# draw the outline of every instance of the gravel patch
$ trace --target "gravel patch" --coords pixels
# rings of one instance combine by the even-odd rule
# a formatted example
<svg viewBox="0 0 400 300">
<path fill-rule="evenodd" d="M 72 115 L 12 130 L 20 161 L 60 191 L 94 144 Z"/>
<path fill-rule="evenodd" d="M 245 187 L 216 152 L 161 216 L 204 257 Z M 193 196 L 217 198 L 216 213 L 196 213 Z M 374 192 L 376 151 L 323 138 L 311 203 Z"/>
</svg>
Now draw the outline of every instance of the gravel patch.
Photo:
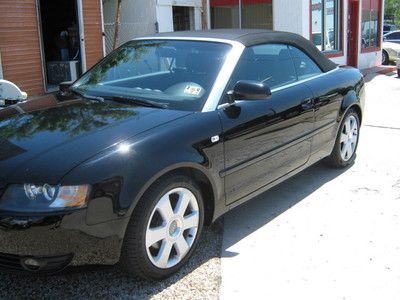
<svg viewBox="0 0 400 300">
<path fill-rule="evenodd" d="M 218 299 L 221 280 L 220 255 L 222 240 L 222 220 L 204 229 L 199 245 L 189 262 L 181 271 L 170 278 L 159 282 L 150 282 L 129 277 L 120 272 L 117 267 L 103 267 L 97 266 L 71 269 L 62 274 L 50 276 L 30 276 L 0 273 L 0 299 L 7 299 L 73 299 L 81 298 L 88 299 L 103 298 L 114 299 Z"/>
</svg>

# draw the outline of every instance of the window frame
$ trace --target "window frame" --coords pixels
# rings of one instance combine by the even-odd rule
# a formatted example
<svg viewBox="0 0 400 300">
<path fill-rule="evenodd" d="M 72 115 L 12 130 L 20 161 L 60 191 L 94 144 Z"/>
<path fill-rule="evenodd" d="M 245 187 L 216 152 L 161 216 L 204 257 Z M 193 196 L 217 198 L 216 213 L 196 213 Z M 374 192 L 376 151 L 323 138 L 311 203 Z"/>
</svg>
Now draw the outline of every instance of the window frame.
<svg viewBox="0 0 400 300">
<path fill-rule="evenodd" d="M 360 41 L 359 46 L 361 51 L 359 52 L 364 53 L 366 53 L 380 51 L 382 47 L 383 28 L 382 19 L 382 6 L 383 0 L 375 0 L 378 1 L 379 8 L 378 12 L 378 16 L 377 23 L 378 21 L 377 34 L 377 46 L 363 48 L 361 43 L 362 39 L 362 31 L 361 29 L 359 35 Z M 359 22 L 362 24 L 362 19 L 363 5 L 364 1 L 372 1 L 370 0 L 361 0 L 361 13 Z"/>
<path fill-rule="evenodd" d="M 238 29 L 245 29 L 248 27 L 243 27 L 243 11 L 244 5 L 247 3 L 243 3 L 247 0 L 234 0 L 237 1 L 238 13 L 238 20 L 237 18 L 238 23 L 238 27 L 229 27 L 227 28 Z M 211 29 L 215 29 L 214 24 L 213 17 L 211 12 L 213 7 L 221 7 L 219 6 L 213 6 L 212 0 L 209 0 L 209 4 L 208 4 L 210 12 L 210 27 Z M 271 17 L 272 17 L 271 21 L 272 27 L 269 29 L 264 29 L 267 30 L 273 30 L 274 12 L 273 8 L 274 4 L 274 0 L 265 0 L 267 4 L 271 4 L 271 11 L 272 9 Z M 219 2 L 224 2 L 224 0 L 214 0 L 214 1 Z"/>
<path fill-rule="evenodd" d="M 339 8 L 335 7 L 335 11 L 338 17 L 336 18 L 335 22 L 339 28 L 338 32 L 339 38 L 339 49 L 335 50 L 321 51 L 327 58 L 332 58 L 344 56 L 344 0 L 337 0 L 338 5 L 339 3 Z M 309 0 L 309 38 L 312 42 L 312 0 Z M 323 9 L 324 15 L 323 13 L 322 31 L 325 31 L 325 1 L 327 0 L 322 0 Z M 322 45 L 324 45 L 323 41 L 325 40 L 324 35 L 321 31 Z"/>
<path fill-rule="evenodd" d="M 240 55 L 232 71 L 229 76 L 229 79 L 224 87 L 223 91 L 218 101 L 217 105 L 216 110 L 226 107 L 227 103 L 227 92 L 232 88 L 230 85 L 232 78 L 236 70 L 241 58 L 243 57 L 244 52 L 247 48 L 251 48 L 256 46 L 265 45 L 283 45 L 287 47 L 289 51 L 294 68 L 294 71 L 296 75 L 296 79 L 294 82 L 283 85 L 276 87 L 270 89 L 272 93 L 292 87 L 303 83 L 329 74 L 336 71 L 338 67 L 329 71 L 324 72 L 321 67 L 308 53 L 304 51 L 295 44 L 290 43 L 270 42 L 266 42 L 268 43 L 263 43 L 243 48 L 243 50 Z M 303 79 L 299 79 L 297 72 L 291 52 L 290 47 L 296 48 L 303 53 L 320 69 L 321 73 Z"/>
</svg>

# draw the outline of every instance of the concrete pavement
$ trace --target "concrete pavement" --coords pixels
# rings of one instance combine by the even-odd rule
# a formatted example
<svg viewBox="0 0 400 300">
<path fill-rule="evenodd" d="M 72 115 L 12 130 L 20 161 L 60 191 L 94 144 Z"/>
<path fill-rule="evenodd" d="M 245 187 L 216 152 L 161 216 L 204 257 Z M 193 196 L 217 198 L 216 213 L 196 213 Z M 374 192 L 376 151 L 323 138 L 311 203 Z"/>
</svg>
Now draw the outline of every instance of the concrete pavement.
<svg viewBox="0 0 400 300">
<path fill-rule="evenodd" d="M 368 75 L 366 107 L 356 164 L 344 170 L 334 170 L 318 164 L 228 214 L 225 219 L 222 253 L 222 278 L 221 299 L 255 298 L 277 299 L 399 299 L 400 291 L 400 134 L 400 79 L 394 76 L 378 75 Z"/>
</svg>

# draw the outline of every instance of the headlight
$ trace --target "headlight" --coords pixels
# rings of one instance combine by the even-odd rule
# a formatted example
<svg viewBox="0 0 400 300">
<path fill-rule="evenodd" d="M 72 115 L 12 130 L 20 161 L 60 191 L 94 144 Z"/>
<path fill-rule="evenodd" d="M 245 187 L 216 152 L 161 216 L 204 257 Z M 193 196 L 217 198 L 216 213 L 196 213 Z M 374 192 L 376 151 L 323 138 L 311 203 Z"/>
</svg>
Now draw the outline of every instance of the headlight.
<svg viewBox="0 0 400 300">
<path fill-rule="evenodd" d="M 10 185 L 0 199 L 0 210 L 23 212 L 44 212 L 72 208 L 80 208 L 85 207 L 90 188 L 88 185 L 66 186 L 54 186 L 46 184 L 42 185 L 28 184 L 22 185 Z"/>
</svg>

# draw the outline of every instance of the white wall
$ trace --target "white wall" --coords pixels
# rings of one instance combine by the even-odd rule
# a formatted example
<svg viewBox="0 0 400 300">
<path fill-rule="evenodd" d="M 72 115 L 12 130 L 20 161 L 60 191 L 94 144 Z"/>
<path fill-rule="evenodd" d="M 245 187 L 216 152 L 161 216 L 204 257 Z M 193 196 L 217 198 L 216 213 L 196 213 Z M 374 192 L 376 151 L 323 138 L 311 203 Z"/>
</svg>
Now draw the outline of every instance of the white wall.
<svg viewBox="0 0 400 300">
<path fill-rule="evenodd" d="M 173 31 L 173 19 L 172 6 L 185 6 L 194 8 L 194 29 L 199 30 L 202 28 L 201 17 L 202 0 L 156 0 L 156 20 L 157 18 L 159 32 L 169 32 Z"/>
<path fill-rule="evenodd" d="M 136 0 L 122 0 L 121 11 L 121 43 L 130 40 L 135 37 L 155 33 L 156 29 L 156 21 L 155 0 L 138 1 Z"/>
<path fill-rule="evenodd" d="M 119 45 L 136 37 L 144 35 L 152 34 L 156 32 L 156 17 L 155 4 L 156 0 L 121 0 L 121 11 L 120 20 L 121 24 L 120 29 Z M 105 41 L 107 52 L 111 52 L 114 39 L 117 5 L 117 0 L 102 0 L 103 6 L 103 15 L 105 35 Z"/>
<path fill-rule="evenodd" d="M 292 32 L 299 34 L 308 39 L 309 37 L 309 28 L 310 0 L 273 0 L 273 29 L 276 30 Z"/>
</svg>

